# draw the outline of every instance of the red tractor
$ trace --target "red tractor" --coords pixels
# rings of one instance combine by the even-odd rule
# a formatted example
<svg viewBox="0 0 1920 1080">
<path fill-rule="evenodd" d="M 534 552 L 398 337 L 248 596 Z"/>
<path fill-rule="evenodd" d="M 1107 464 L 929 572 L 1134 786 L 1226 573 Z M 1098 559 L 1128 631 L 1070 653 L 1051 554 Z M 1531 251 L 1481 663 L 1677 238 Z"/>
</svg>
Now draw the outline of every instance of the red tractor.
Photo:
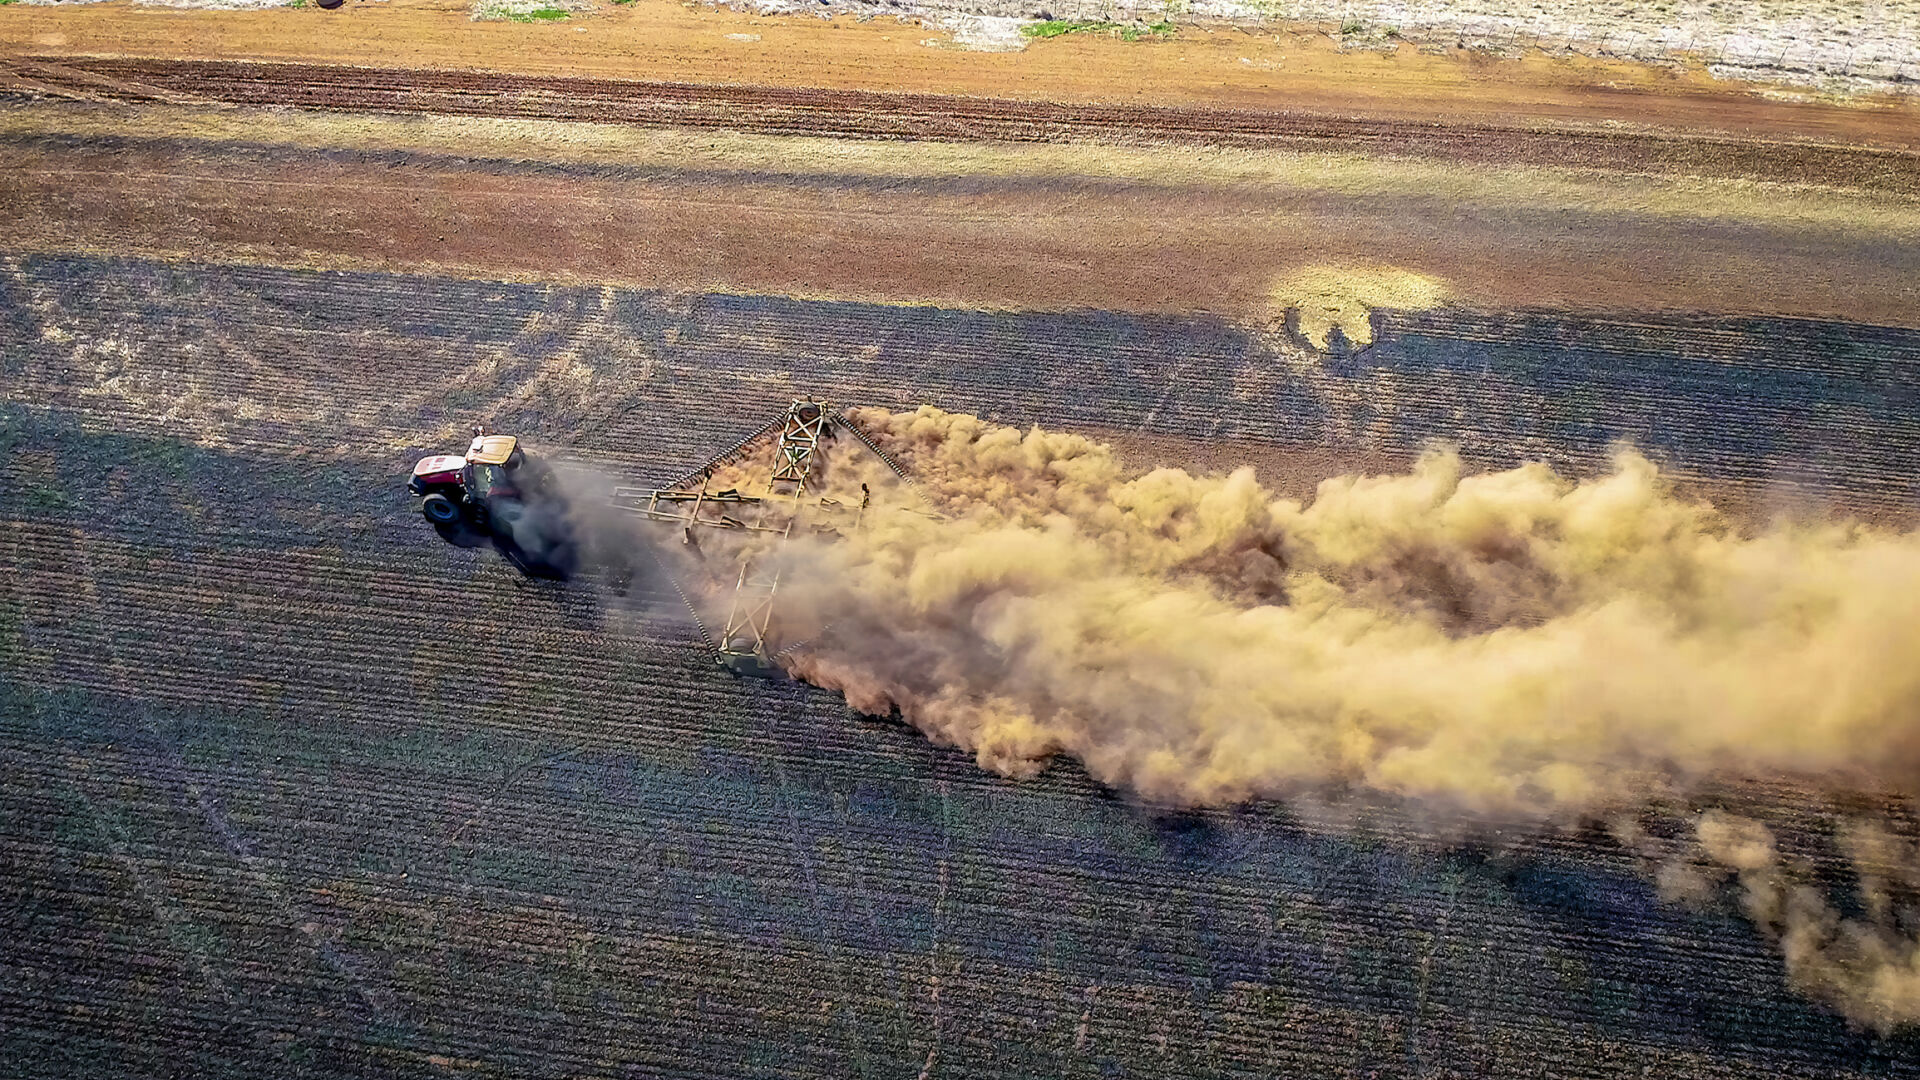
<svg viewBox="0 0 1920 1080">
<path fill-rule="evenodd" d="M 466 455 L 432 455 L 419 460 L 406 487 L 421 499 L 420 512 L 444 539 L 460 547 L 476 547 L 489 542 L 512 564 L 528 576 L 563 579 L 571 575 L 578 561 L 567 505 L 550 468 L 527 457 L 514 436 L 484 433 L 478 426 Z"/>
</svg>

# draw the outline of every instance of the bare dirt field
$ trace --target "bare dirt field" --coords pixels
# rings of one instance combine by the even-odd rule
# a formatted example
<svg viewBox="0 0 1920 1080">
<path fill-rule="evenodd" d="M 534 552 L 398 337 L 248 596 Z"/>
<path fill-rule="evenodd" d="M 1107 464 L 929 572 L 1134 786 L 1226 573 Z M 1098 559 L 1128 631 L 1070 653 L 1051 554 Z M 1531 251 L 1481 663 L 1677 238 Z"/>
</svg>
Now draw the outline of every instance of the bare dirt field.
<svg viewBox="0 0 1920 1080">
<path fill-rule="evenodd" d="M 1542 454 L 1592 464 L 1619 433 L 1763 492 L 1780 481 L 1850 500 L 1899 480 L 1920 432 L 1882 386 L 1913 377 L 1914 335 L 1758 322 L 1389 319 L 1366 366 L 1301 381 L 1272 350 L 1215 320 L 1010 314 L 84 257 L 14 257 L 3 279 L 8 312 L 7 627 L 8 1051 L 43 1074 L 162 1071 L 161 1052 L 204 1074 L 665 1071 L 689 1075 L 826 1075 L 935 1066 L 938 1075 L 1380 1069 L 1387 1075 L 1538 1075 L 1543 1059 L 1579 1075 L 1910 1075 L 1911 1037 L 1869 1038 L 1786 990 L 1775 955 L 1730 908 L 1662 905 L 1615 845 L 1597 835 L 1524 835 L 1491 847 L 1436 844 L 1420 816 L 1383 808 L 1355 835 L 1285 805 L 1169 817 L 1100 790 L 1066 764 L 1036 782 L 1006 782 L 900 726 L 854 719 L 828 695 L 725 677 L 658 591 L 618 603 L 593 590 L 519 584 L 500 562 L 428 543 L 393 482 L 412 457 L 476 414 L 656 483 L 729 443 L 799 389 L 882 403 L 934 400 L 1004 418 L 1144 431 L 1149 457 L 1231 445 L 1335 447 L 1324 468 L 1395 459 L 1440 432 L 1490 460 Z M 1723 791 L 1720 805 L 1763 808 L 1815 833 L 1831 811 L 1816 792 Z M 1833 359 L 1813 375 L 1801 357 L 1859 352 L 1851 381 Z M 1816 386 L 1828 423 L 1796 426 Z M 1885 458 L 1848 452 L 1862 429 Z"/>
<path fill-rule="evenodd" d="M 883 90 L 1063 102 L 1122 102 L 1496 123 L 1631 124 L 1865 145 L 1913 146 L 1920 103 L 1900 97 L 1829 98 L 1716 80 L 1698 68 L 1657 68 L 1606 59 L 1536 55 L 1510 60 L 1462 50 L 1434 56 L 1408 47 L 1392 53 L 1347 53 L 1318 33 L 1197 28 L 1174 39 L 1132 42 L 1099 36 L 1070 35 L 1018 53 L 975 53 L 922 46 L 927 29 L 889 19 L 769 18 L 660 0 L 638 0 L 560 24 L 470 23 L 465 6 L 443 0 L 396 0 L 326 12 L 313 9 L 222 12 L 131 7 L 118 3 L 41 7 L 15 5 L 0 14 L 0 56 L 110 56 L 217 60 L 271 60 L 391 68 L 453 70 L 760 86 Z"/>
<path fill-rule="evenodd" d="M 1920 174 L 1912 103 L 1783 101 L 1686 73 L 1575 59 L 1344 55 L 1325 45 L 1229 31 L 1144 43 L 1060 40 L 1008 55 L 925 48 L 917 26 L 753 17 L 643 1 L 564 25 L 475 24 L 450 3 L 225 13 L 0 6 L 0 515 L 0 969 L 0 1058 L 30 1076 L 90 1076 L 1920 1076 L 1920 1035 L 1868 1033 L 1791 987 L 1781 956 L 1725 889 L 1690 907 L 1662 901 L 1641 864 L 1595 824 L 1469 841 L 1413 805 L 1286 803 L 1173 813 L 1096 784 L 1071 760 L 1019 782 L 805 685 L 734 680 L 711 663 L 662 582 L 617 598 L 595 579 L 554 587 L 433 539 L 399 486 L 409 465 L 483 420 L 610 477 L 672 481 L 803 393 L 900 408 L 922 403 L 1110 437 L 1138 464 L 1256 465 L 1283 491 L 1353 468 L 1398 468 L 1435 440 L 1488 467 L 1540 459 L 1588 475 L 1624 440 L 1756 522 L 1779 512 L 1910 522 L 1920 504 Z M 1844 893 L 1830 834 L 1861 799 L 1911 834 L 1911 799 L 1774 777 L 1708 787 L 1706 804 L 1761 817 Z M 1317 348 L 1282 309 L 1304 270 L 1355 268 L 1353 295 L 1321 297 L 1370 348 Z M 1415 307 L 1366 292 L 1395 273 L 1440 281 Z"/>
<path fill-rule="evenodd" d="M 1879 191 L 1680 176 L 1404 159 L 1384 163 L 1341 153 L 1084 150 L 1050 156 L 959 145 L 942 146 L 935 161 L 911 149 L 861 153 L 824 139 L 784 148 L 756 139 L 631 140 L 532 164 L 532 144 L 561 145 L 566 125 L 467 126 L 461 154 L 407 146 L 422 126 L 380 117 L 313 131 L 305 145 L 263 144 L 249 137 L 273 116 L 148 107 L 137 113 L 53 106 L 0 113 L 12 149 L 0 185 L 20 211 L 0 231 L 15 248 L 137 252 L 308 265 L 432 268 L 475 275 L 1010 308 L 1218 312 L 1257 321 L 1274 316 L 1274 283 L 1301 266 L 1385 263 L 1439 276 L 1469 306 L 1769 313 L 1909 326 L 1920 307 L 1920 270 L 1906 241 L 1920 231 L 1913 197 Z M 1860 178 L 1871 186 L 1905 188 L 1920 180 L 1920 168 L 1901 155 Z"/>
</svg>

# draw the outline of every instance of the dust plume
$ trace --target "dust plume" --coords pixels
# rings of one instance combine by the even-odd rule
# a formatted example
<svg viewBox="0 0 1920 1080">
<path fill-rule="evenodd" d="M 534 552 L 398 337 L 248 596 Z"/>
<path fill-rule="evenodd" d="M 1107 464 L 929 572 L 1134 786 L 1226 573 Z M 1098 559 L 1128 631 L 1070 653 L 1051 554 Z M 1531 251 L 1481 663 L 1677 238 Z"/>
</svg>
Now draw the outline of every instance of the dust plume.
<svg viewBox="0 0 1920 1080">
<path fill-rule="evenodd" d="M 619 479 L 579 463 L 555 464 L 531 457 L 521 467 L 521 489 L 517 498 L 495 502 L 488 532 L 464 530 L 441 535 L 463 547 L 488 543 L 513 565 L 532 577 L 565 580 L 585 574 L 622 597 L 638 583 L 644 590 L 656 589 L 664 580 L 659 568 L 660 546 L 652 530 L 646 529 L 630 514 L 610 504 L 605 494 L 619 485 Z"/>
<path fill-rule="evenodd" d="M 1271 303 L 1277 312 L 1295 311 L 1300 334 L 1317 349 L 1327 350 L 1333 329 L 1338 328 L 1353 347 L 1369 345 L 1373 340 L 1370 313 L 1375 308 L 1421 310 L 1436 307 L 1452 298 L 1452 290 L 1443 279 L 1398 267 L 1381 265 L 1367 266 L 1313 265 L 1297 269 L 1279 279 L 1270 290 Z"/>
<path fill-rule="evenodd" d="M 808 572 L 789 576 L 792 591 L 832 623 L 833 633 L 789 658 L 796 675 L 844 693 L 857 709 L 904 718 L 1005 774 L 1033 773 L 1055 754 L 1073 755 L 1098 779 L 1164 804 L 1205 805 L 1356 789 L 1406 798 L 1459 821 L 1557 823 L 1597 819 L 1686 796 L 1707 778 L 1794 776 L 1909 793 L 1920 751 L 1920 536 L 1855 525 L 1783 526 L 1749 536 L 1705 504 L 1678 497 L 1650 461 L 1623 450 L 1605 475 L 1575 482 L 1539 465 L 1469 476 L 1451 453 L 1428 453 L 1408 475 L 1328 479 L 1309 503 L 1273 496 L 1248 469 L 1205 478 L 1169 468 L 1131 475 L 1105 446 L 1075 435 L 999 427 L 926 407 L 911 414 L 859 409 L 850 415 L 907 468 L 941 519 L 878 513 L 844 543 L 802 548 Z M 1920 978 L 1911 910 L 1887 898 L 1878 921 L 1840 920 L 1799 885 L 1752 828 L 1712 815 L 1699 821 L 1697 867 L 1736 871 L 1755 923 L 1779 939 L 1797 985 L 1880 1029 L 1920 1019 Z M 1861 826 L 1848 851 L 1875 897 L 1911 896 L 1920 857 L 1878 826 Z"/>
<path fill-rule="evenodd" d="M 1854 871 L 1860 914 L 1844 918 L 1815 883 L 1805 860 L 1780 856 L 1771 831 L 1758 821 L 1710 810 L 1699 820 L 1697 833 L 1702 863 L 1737 875 L 1746 914 L 1782 949 L 1790 981 L 1802 992 L 1837 1005 L 1850 1017 L 1883 1032 L 1920 1019 L 1920 849 L 1871 820 L 1852 821 L 1842 828 L 1838 841 Z"/>
</svg>

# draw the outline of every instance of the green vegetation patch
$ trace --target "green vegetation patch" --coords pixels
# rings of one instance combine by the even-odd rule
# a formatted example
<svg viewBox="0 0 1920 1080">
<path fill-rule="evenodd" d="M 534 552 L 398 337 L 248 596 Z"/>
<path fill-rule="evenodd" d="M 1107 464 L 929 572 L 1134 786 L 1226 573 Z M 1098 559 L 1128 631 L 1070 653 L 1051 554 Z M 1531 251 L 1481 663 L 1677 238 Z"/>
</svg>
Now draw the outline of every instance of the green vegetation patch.
<svg viewBox="0 0 1920 1080">
<path fill-rule="evenodd" d="M 536 23 L 566 20 L 584 8 L 572 0 L 477 0 L 472 9 L 473 21 L 510 21 L 520 23 Z"/>
<path fill-rule="evenodd" d="M 1177 28 L 1168 20 L 1152 24 L 1127 24 L 1103 21 L 1046 20 L 1022 27 L 1022 34 L 1031 39 L 1042 39 L 1077 33 L 1095 33 L 1116 35 L 1127 41 L 1136 41 L 1146 38 L 1164 38 L 1172 35 Z"/>
</svg>

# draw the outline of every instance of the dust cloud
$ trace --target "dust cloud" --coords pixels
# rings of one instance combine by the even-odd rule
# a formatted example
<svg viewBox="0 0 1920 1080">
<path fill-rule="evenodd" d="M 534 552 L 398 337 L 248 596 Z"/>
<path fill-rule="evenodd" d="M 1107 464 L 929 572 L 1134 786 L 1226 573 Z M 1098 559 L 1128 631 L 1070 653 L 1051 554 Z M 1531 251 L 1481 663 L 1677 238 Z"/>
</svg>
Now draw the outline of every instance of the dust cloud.
<svg viewBox="0 0 1920 1080">
<path fill-rule="evenodd" d="M 1300 334 L 1317 349 L 1327 350 L 1333 329 L 1338 328 L 1352 346 L 1364 346 L 1373 342 L 1370 315 L 1372 309 L 1428 310 L 1452 299 L 1451 287 L 1442 279 L 1402 268 L 1382 265 L 1368 266 L 1313 265 L 1297 269 L 1276 280 L 1270 295 L 1275 312 L 1296 311 Z"/>
<path fill-rule="evenodd" d="M 789 593 L 831 622 L 833 632 L 787 659 L 796 674 L 877 715 L 893 712 L 1003 774 L 1032 774 L 1060 753 L 1079 758 L 1094 777 L 1162 804 L 1196 806 L 1358 789 L 1399 797 L 1461 822 L 1550 824 L 1627 817 L 1657 801 L 1669 806 L 1714 777 L 1805 777 L 1810 784 L 1910 793 L 1920 750 L 1920 536 L 1856 524 L 1788 525 L 1748 534 L 1704 503 L 1680 497 L 1649 460 L 1622 450 L 1603 476 L 1571 481 L 1540 465 L 1469 476 L 1449 452 L 1427 453 L 1407 475 L 1327 479 L 1310 502 L 1275 497 L 1246 469 L 1209 477 L 1168 469 L 1131 474 L 1108 447 L 1072 434 L 1015 430 L 928 408 L 849 414 L 906 468 L 940 518 L 878 512 L 842 543 L 800 546 Z M 1749 916 L 1781 945 L 1794 985 L 1881 1031 L 1920 1019 L 1920 854 L 1878 822 L 1861 821 L 1842 837 L 1863 894 L 1862 914 L 1842 919 L 1759 822 L 1713 812 L 1697 818 L 1697 836 L 1657 873 L 1674 894 L 1736 878 Z"/>
<path fill-rule="evenodd" d="M 557 466 L 531 457 L 522 467 L 520 498 L 495 503 L 487 533 L 464 529 L 441 535 L 463 547 L 489 543 L 512 565 L 530 577 L 565 581 L 584 574 L 613 596 L 625 596 L 637 583 L 644 591 L 656 589 L 663 581 L 659 538 L 630 513 L 609 503 L 607 493 L 621 484 L 618 478 L 577 462 Z"/>
<path fill-rule="evenodd" d="M 1758 821 L 1709 809 L 1697 822 L 1698 862 L 1734 874 L 1739 882 L 1742 906 L 1755 925 L 1780 945 L 1790 981 L 1802 992 L 1838 1006 L 1849 1017 L 1883 1032 L 1920 1021 L 1920 849 L 1870 819 L 1847 822 L 1837 838 L 1855 876 L 1859 915 L 1843 918 L 1817 883 L 1807 860 L 1779 854 L 1772 831 Z"/>
</svg>

